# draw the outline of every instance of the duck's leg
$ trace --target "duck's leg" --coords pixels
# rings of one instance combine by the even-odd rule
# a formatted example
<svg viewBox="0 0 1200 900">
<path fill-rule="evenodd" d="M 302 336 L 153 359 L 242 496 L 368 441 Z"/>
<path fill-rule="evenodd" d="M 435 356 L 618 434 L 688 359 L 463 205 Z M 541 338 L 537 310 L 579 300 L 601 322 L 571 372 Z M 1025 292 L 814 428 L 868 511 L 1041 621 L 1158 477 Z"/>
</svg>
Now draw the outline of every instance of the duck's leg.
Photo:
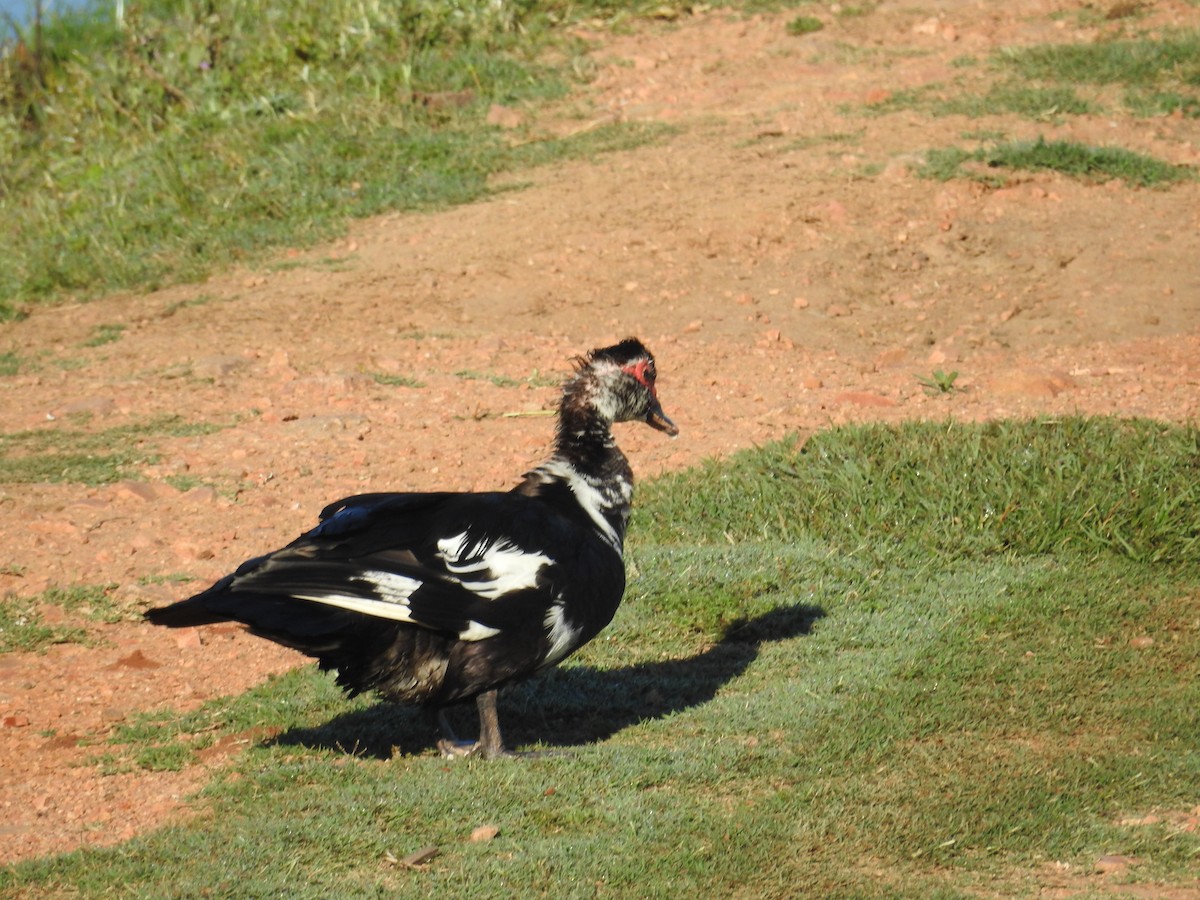
<svg viewBox="0 0 1200 900">
<path fill-rule="evenodd" d="M 474 756 L 490 759 L 513 755 L 504 746 L 498 721 L 497 702 L 497 690 L 491 690 L 479 695 L 476 701 L 479 718 L 479 740 L 472 742 L 459 740 L 448 720 L 444 710 L 439 709 L 436 714 L 436 720 L 442 736 L 437 743 L 441 755 L 446 758 Z"/>
<path fill-rule="evenodd" d="M 486 759 L 491 759 L 503 756 L 513 755 L 504 747 L 498 720 L 497 703 L 497 690 L 493 689 L 477 696 L 477 708 L 479 715 L 480 728 L 477 752 Z"/>
</svg>

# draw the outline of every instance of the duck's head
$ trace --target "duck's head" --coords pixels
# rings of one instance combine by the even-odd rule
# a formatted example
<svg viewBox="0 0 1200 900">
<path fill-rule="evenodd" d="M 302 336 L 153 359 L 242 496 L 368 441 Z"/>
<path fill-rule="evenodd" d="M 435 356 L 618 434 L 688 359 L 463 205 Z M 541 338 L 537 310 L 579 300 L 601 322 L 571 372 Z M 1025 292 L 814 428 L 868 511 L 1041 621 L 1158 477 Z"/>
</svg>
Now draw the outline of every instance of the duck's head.
<svg viewBox="0 0 1200 900">
<path fill-rule="evenodd" d="M 568 386 L 564 401 L 584 402 L 605 422 L 644 421 L 652 427 L 674 437 L 680 430 L 663 411 L 656 394 L 656 369 L 654 357 L 637 338 L 628 338 L 612 346 L 593 350 L 578 361 L 579 368 Z"/>
</svg>

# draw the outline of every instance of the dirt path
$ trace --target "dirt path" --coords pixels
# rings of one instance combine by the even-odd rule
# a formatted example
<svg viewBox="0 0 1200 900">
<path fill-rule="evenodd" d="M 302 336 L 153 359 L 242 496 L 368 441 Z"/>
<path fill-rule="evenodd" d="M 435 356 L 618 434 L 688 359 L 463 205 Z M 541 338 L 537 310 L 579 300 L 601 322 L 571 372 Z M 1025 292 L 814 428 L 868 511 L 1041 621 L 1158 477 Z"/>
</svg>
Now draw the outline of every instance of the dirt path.
<svg viewBox="0 0 1200 900">
<path fill-rule="evenodd" d="M 261 271 L 224 273 L 208 283 L 48 310 L 0 328 L 0 351 L 39 361 L 36 372 L 2 378 L 1 430 L 106 428 L 168 414 L 234 426 L 209 435 L 164 441 L 161 462 L 142 471 L 143 481 L 91 489 L 70 485 L 0 485 L 0 592 L 29 597 L 50 585 L 113 583 L 131 609 L 164 601 L 221 575 L 240 560 L 293 537 L 328 499 L 363 490 L 505 487 L 544 453 L 555 380 L 578 352 L 633 333 L 658 355 L 663 405 L 683 430 L 673 443 L 646 429 L 626 428 L 618 437 L 642 477 L 787 434 L 855 420 L 1103 413 L 1196 421 L 1200 408 L 1200 184 L 1153 192 L 1022 174 L 1002 189 L 918 180 L 908 166 L 925 148 L 965 143 L 961 133 L 981 130 L 1118 145 L 1179 163 L 1200 164 L 1200 120 L 1096 116 L 1043 122 L 862 114 L 863 105 L 905 87 L 986 75 L 954 61 L 1010 45 L 1094 39 L 1122 22 L 1077 26 L 1084 3 L 1029 1 L 1006 4 L 934 2 L 915 9 L 883 2 L 867 16 L 833 18 L 814 36 L 788 36 L 789 13 L 743 19 L 719 11 L 598 40 L 596 82 L 519 139 L 617 120 L 668 121 L 682 130 L 654 147 L 520 175 L 529 185 L 480 204 L 431 215 L 389 216 L 356 224 L 347 239 L 315 251 L 287 253 Z M 219 754 L 183 772 L 104 775 L 94 761 L 112 727 L 140 709 L 195 706 L 298 664 L 296 655 L 224 628 L 189 635 L 90 623 L 98 644 L 0 656 L 0 862 L 119 840 L 168 820 L 224 760 Z M 1200 24 L 1196 6 L 1162 0 L 1137 25 Z M 960 372 L 953 395 L 928 397 L 916 380 L 937 370 Z M 125 326 L 115 343 L 83 347 L 100 324 Z M 154 583 L 184 574 L 192 583 Z"/>
</svg>

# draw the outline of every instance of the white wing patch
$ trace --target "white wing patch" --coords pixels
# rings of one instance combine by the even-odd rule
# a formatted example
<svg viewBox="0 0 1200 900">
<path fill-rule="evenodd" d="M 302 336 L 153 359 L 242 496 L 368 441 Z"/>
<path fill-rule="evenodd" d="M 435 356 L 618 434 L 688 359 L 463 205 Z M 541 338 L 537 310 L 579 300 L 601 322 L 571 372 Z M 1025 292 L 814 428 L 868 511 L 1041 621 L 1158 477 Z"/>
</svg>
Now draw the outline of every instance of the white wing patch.
<svg viewBox="0 0 1200 900">
<path fill-rule="evenodd" d="M 579 630 L 568 623 L 565 616 L 564 602 L 560 599 L 555 601 L 547 611 L 544 622 L 550 643 L 550 647 L 542 663 L 543 666 L 553 665 L 561 660 L 576 646 Z"/>
<path fill-rule="evenodd" d="M 408 598 L 424 583 L 419 579 L 382 571 L 364 571 L 354 579 L 371 585 L 381 599 L 370 599 L 357 596 L 332 593 L 318 594 L 293 594 L 298 598 L 353 611 L 379 618 L 413 623 Z"/>
<path fill-rule="evenodd" d="M 546 555 L 522 550 L 510 541 L 503 539 L 475 548 L 468 554 L 469 536 L 465 533 L 438 540 L 438 550 L 445 563 L 448 572 L 470 591 L 488 600 L 493 600 L 508 593 L 537 587 L 539 573 L 552 562 Z M 475 622 L 473 626 L 484 627 Z"/>
<path fill-rule="evenodd" d="M 459 639 L 465 641 L 474 641 L 486 639 L 500 633 L 500 629 L 494 628 L 473 620 L 470 620 L 467 628 L 459 632 Z"/>
</svg>

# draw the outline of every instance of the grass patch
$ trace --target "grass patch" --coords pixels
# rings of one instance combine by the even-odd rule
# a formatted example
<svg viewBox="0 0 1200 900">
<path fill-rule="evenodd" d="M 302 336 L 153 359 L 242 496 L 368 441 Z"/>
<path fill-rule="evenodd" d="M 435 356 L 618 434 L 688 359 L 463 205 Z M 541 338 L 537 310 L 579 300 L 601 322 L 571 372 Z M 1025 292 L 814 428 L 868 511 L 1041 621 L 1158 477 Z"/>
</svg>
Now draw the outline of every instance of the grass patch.
<svg viewBox="0 0 1200 900">
<path fill-rule="evenodd" d="M 768 446 L 644 485 L 632 531 L 627 599 L 611 628 L 564 665 L 506 694 L 502 702 L 506 734 L 517 746 L 539 741 L 569 752 L 521 760 L 446 764 L 431 752 L 431 728 L 419 713 L 340 697 L 330 678 L 307 667 L 184 715 L 159 711 L 122 726 L 98 763 L 113 771 L 183 766 L 197 754 L 249 743 L 254 747 L 196 799 L 204 814 L 113 848 L 83 851 L 0 869 L 0 888 L 13 892 L 213 894 L 595 895 L 666 897 L 685 889 L 733 895 L 792 896 L 800 883 L 825 896 L 1033 895 L 1048 861 L 1086 871 L 1105 852 L 1138 856 L 1129 886 L 1186 886 L 1194 877 L 1200 837 L 1168 824 L 1122 825 L 1127 818 L 1191 809 L 1199 775 L 1200 683 L 1192 676 L 1200 649 L 1200 568 L 1196 565 L 1198 430 L 1141 422 L 1070 419 L 1055 421 L 853 427 Z M 389 861 L 431 844 L 441 853 L 418 871 Z M 495 841 L 473 844 L 470 831 L 483 823 L 500 828 Z"/>
<path fill-rule="evenodd" d="M 1011 142 L 969 151 L 953 148 L 942 148 L 928 151 L 925 164 L 917 170 L 922 177 L 944 180 L 963 176 L 996 185 L 1004 182 L 995 170 L 1052 171 L 1089 182 L 1118 179 L 1133 187 L 1164 187 L 1196 178 L 1195 170 L 1187 166 L 1176 165 L 1142 154 L 1114 147 L 1094 147 L 1070 141 L 1047 141 L 1040 136 L 1036 141 Z"/>
<path fill-rule="evenodd" d="M 1016 73 L 1021 79 L 1052 83 L 1062 86 L 1084 84 L 1125 87 L 1124 106 L 1134 116 L 1159 116 L 1177 114 L 1189 117 L 1200 116 L 1200 31 L 1180 31 L 1156 39 L 1118 40 L 1081 44 L 1046 45 L 1002 51 L 995 59 L 998 65 Z"/>
<path fill-rule="evenodd" d="M 127 326 L 120 324 L 99 324 L 93 331 L 93 335 L 83 342 L 82 346 L 87 347 L 96 347 L 115 342 L 120 339 Z"/>
<path fill-rule="evenodd" d="M 963 95 L 933 102 L 930 106 L 930 112 L 935 115 L 962 115 L 974 118 L 993 115 L 1011 114 L 1035 120 L 1043 120 L 1065 115 L 1089 115 L 1101 112 L 1101 107 L 1094 102 L 1081 98 L 1072 86 L 1037 87 L 1015 82 L 1005 82 L 991 86 L 983 95 Z"/>
<path fill-rule="evenodd" d="M 56 425 L 0 436 L 0 483 L 80 483 L 90 485 L 108 484 L 136 475 L 138 468 L 156 461 L 158 441 L 165 438 L 193 437 L 211 433 L 224 426 L 206 423 L 187 423 L 178 416 L 163 416 L 143 422 L 117 426 L 97 431 L 85 431 Z"/>
<path fill-rule="evenodd" d="M 885 99 L 865 107 L 870 114 L 881 115 L 909 109 L 936 116 L 963 115 L 973 118 L 1009 114 L 1040 121 L 1065 116 L 1102 114 L 1105 108 L 1099 99 L 1080 96 L 1079 85 L 1125 87 L 1123 102 L 1126 111 L 1139 117 L 1178 115 L 1190 118 L 1200 116 L 1200 32 L 1183 32 L 1162 38 L 1074 44 L 1057 44 L 1005 50 L 991 58 L 993 68 L 1005 76 L 981 93 L 954 86 L 935 84 L 897 91 Z"/>
<path fill-rule="evenodd" d="M 460 370 L 453 373 L 457 377 L 465 380 L 478 381 L 486 381 L 498 387 L 518 387 L 522 386 L 543 387 L 560 387 L 562 383 L 562 377 L 555 375 L 542 375 L 536 368 L 531 374 L 522 378 L 514 378 L 494 373 L 471 370 Z"/>
<path fill-rule="evenodd" d="M 903 110 L 914 110 L 933 116 L 961 115 L 973 118 L 1011 114 L 1035 120 L 1043 120 L 1065 115 L 1097 114 L 1103 110 L 1097 103 L 1081 98 L 1072 86 L 1043 86 L 1016 81 L 1003 81 L 992 85 L 982 94 L 961 91 L 952 86 L 933 84 L 915 88 L 898 90 L 865 108 L 872 115 L 889 114 Z"/>
<path fill-rule="evenodd" d="M 396 386 L 412 388 L 419 388 L 424 387 L 424 382 L 414 376 L 403 375 L 375 372 L 373 372 L 368 375 L 378 384 L 386 386 Z"/>
<path fill-rule="evenodd" d="M 662 129 L 614 126 L 566 139 L 514 143 L 485 120 L 491 103 L 530 107 L 569 90 L 576 51 L 559 26 L 577 14 L 624 15 L 632 10 L 614 5 L 496 4 L 479 0 L 387 0 L 367 5 L 341 0 L 312 9 L 257 0 L 212 5 L 152 1 L 129 10 L 123 30 L 114 27 L 105 9 L 46 19 L 43 76 L 34 78 L 9 55 L 0 64 L 0 316 L 16 316 L 21 302 L 199 279 L 215 266 L 256 260 L 273 245 L 309 245 L 343 232 L 347 219 L 398 209 L 420 209 L 470 201 L 489 193 L 488 179 L 498 173 L 560 159 L 636 145 L 666 133 Z M 539 61 L 552 46 L 562 61 L 556 68 Z"/>
<path fill-rule="evenodd" d="M 784 441 L 743 457 L 730 469 L 714 463 L 698 472 L 660 478 L 644 489 L 658 514 L 639 525 L 660 542 L 785 539 L 815 531 L 849 551 L 885 538 L 939 557 L 1051 553 L 1069 549 L 1082 554 L 1119 553 L 1141 561 L 1188 561 L 1200 546 L 1200 432 L 1143 421 L 1116 421 L 1070 418 L 972 425 L 924 423 L 905 426 L 900 440 L 891 426 L 871 425 L 822 433 L 803 445 Z M 692 503 L 693 490 L 680 490 L 681 480 L 709 479 L 710 503 Z"/>
<path fill-rule="evenodd" d="M 1060 82 L 1154 88 L 1168 83 L 1200 87 L 1200 32 L 1190 31 L 1155 39 L 1100 41 L 1092 43 L 1056 44 L 1003 50 L 997 60 L 1016 71 L 1022 78 Z"/>
<path fill-rule="evenodd" d="M 821 19 L 811 16 L 805 16 L 801 15 L 788 22 L 786 30 L 789 35 L 797 36 L 801 36 L 817 32 L 823 30 L 824 24 Z"/>
<path fill-rule="evenodd" d="M 48 624 L 42 611 L 47 606 L 55 606 L 89 621 L 111 623 L 128 619 L 129 611 L 121 606 L 114 595 L 117 584 L 90 585 L 80 584 L 63 587 L 55 586 L 31 597 L 21 597 L 11 594 L 0 598 L 0 653 L 41 651 L 54 644 L 87 642 L 87 632 L 77 625 Z"/>
<path fill-rule="evenodd" d="M 81 628 L 47 624 L 39 609 L 42 599 L 38 597 L 19 597 L 15 595 L 7 595 L 0 599 L 0 653 L 40 651 L 53 644 L 83 641 L 85 633 Z"/>
</svg>

